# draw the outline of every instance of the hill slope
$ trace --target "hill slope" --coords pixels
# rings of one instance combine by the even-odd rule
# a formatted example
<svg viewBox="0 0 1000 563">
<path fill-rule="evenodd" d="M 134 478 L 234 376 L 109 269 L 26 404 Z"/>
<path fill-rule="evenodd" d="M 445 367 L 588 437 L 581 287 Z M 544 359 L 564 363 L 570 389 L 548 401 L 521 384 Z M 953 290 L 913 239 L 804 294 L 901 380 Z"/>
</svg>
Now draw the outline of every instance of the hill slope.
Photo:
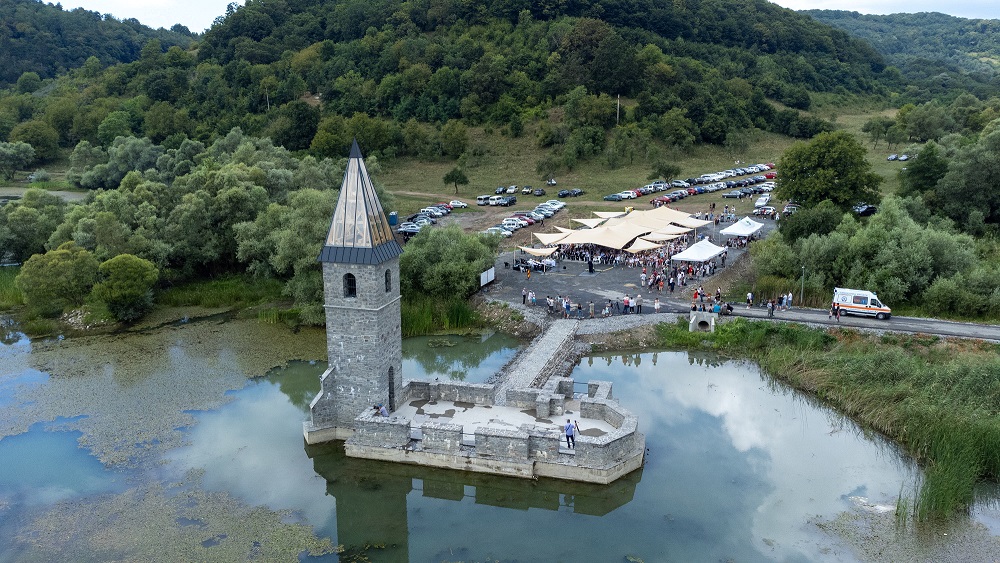
<svg viewBox="0 0 1000 563">
<path fill-rule="evenodd" d="M 37 0 L 4 0 L 0 5 L 0 86 L 13 83 L 25 72 L 35 72 L 42 78 L 50 78 L 69 69 L 82 66 L 90 56 L 95 56 L 105 65 L 137 60 L 143 46 L 151 39 L 158 39 L 166 47 L 177 45 L 186 48 L 193 40 L 186 28 L 175 27 L 176 31 L 154 30 L 134 20 L 118 21 L 81 8 L 66 11 L 57 5 L 47 4 Z"/>
<path fill-rule="evenodd" d="M 1000 90 L 1000 20 L 979 20 L 959 18 L 939 13 L 869 15 L 846 11 L 822 10 L 802 11 L 819 21 L 843 30 L 858 38 L 867 41 L 886 57 L 887 61 L 901 69 L 907 79 L 920 84 L 923 89 L 922 99 L 943 94 L 941 82 L 949 82 L 947 89 L 968 91 L 982 98 L 996 95 Z"/>
</svg>

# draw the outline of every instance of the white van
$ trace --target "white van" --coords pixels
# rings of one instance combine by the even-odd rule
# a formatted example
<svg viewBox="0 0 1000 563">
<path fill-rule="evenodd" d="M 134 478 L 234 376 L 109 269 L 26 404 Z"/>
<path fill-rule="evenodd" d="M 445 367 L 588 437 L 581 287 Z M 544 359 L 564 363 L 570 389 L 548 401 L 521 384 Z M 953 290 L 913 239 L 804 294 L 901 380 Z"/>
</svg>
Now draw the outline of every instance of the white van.
<svg viewBox="0 0 1000 563">
<path fill-rule="evenodd" d="M 501 226 L 507 230 L 514 231 L 522 228 L 522 221 L 512 218 L 506 218 L 501 222 Z"/>
<path fill-rule="evenodd" d="M 490 200 L 492 196 L 488 195 L 479 195 L 481 196 L 477 196 L 477 205 L 481 206 L 485 206 L 490 204 Z"/>
<path fill-rule="evenodd" d="M 891 318 L 891 309 L 883 304 L 878 298 L 876 293 L 864 290 L 840 288 L 835 287 L 834 292 L 833 302 L 838 305 L 842 314 L 851 314 L 861 316 L 873 316 L 880 320 Z"/>
<path fill-rule="evenodd" d="M 506 196 L 500 195 L 496 195 L 489 197 L 489 206 L 498 206 L 502 204 L 502 202 L 506 200 Z"/>
</svg>

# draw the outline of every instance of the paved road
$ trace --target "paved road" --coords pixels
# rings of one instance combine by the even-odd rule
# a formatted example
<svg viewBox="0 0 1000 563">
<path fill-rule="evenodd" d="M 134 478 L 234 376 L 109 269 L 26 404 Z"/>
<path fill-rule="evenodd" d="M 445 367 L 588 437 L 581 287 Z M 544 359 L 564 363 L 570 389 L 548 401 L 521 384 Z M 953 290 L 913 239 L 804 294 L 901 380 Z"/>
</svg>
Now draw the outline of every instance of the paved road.
<svg viewBox="0 0 1000 563">
<path fill-rule="evenodd" d="M 620 300 L 626 294 L 633 296 L 641 292 L 643 296 L 645 321 L 651 323 L 661 321 L 652 312 L 653 298 L 659 296 L 661 300 L 661 312 L 686 314 L 690 306 L 690 291 L 684 297 L 652 294 L 643 291 L 638 287 L 640 270 L 627 268 L 610 268 L 595 265 L 595 274 L 589 274 L 585 262 L 562 261 L 555 271 L 543 274 L 534 273 L 528 281 L 525 274 L 504 268 L 504 262 L 513 262 L 513 253 L 504 253 L 498 259 L 496 265 L 497 279 L 489 289 L 487 296 L 521 306 L 521 288 L 532 290 L 536 293 L 538 306 L 533 309 L 544 312 L 544 300 L 547 295 L 570 296 L 573 302 L 586 302 L 593 300 L 598 307 L 609 299 Z M 1000 325 L 992 325 L 898 316 L 884 321 L 869 318 L 842 316 L 839 325 L 869 330 L 882 330 L 911 333 L 922 333 L 950 337 L 973 338 L 1000 342 Z M 789 311 L 780 311 L 775 314 L 775 319 L 821 325 L 838 325 L 836 319 L 828 319 L 827 310 L 795 308 Z M 758 307 L 747 310 L 744 304 L 735 304 L 734 315 L 767 320 L 766 309 Z M 708 290 L 714 290 L 717 284 L 711 278 L 700 281 Z"/>
</svg>

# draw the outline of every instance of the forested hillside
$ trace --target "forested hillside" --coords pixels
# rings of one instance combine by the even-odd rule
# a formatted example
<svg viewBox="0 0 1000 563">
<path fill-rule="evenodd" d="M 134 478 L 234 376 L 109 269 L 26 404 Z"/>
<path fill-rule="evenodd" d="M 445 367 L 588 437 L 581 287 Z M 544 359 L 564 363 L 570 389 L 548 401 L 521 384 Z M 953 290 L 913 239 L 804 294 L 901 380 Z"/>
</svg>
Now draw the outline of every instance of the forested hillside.
<svg viewBox="0 0 1000 563">
<path fill-rule="evenodd" d="M 239 125 L 247 134 L 268 136 L 290 150 L 310 150 L 315 156 L 341 156 L 354 135 L 371 155 L 457 158 L 465 152 L 464 127 L 482 125 L 520 136 L 530 120 L 540 124 L 539 145 L 553 149 L 547 168 L 570 168 L 580 160 L 604 154 L 608 146 L 623 155 L 640 147 L 666 146 L 684 148 L 696 143 L 721 143 L 754 127 L 806 139 L 831 125 L 800 111 L 810 109 L 814 91 L 861 97 L 884 92 L 881 57 L 867 45 L 807 17 L 760 0 L 706 0 L 684 4 L 660 0 L 626 3 L 607 0 L 551 6 L 526 2 L 481 2 L 447 3 L 353 0 L 250 1 L 243 7 L 231 6 L 193 51 L 148 42 L 135 62 L 114 66 L 101 73 L 78 73 L 65 77 L 44 98 L 13 90 L 0 97 L 0 138 L 72 146 L 83 140 L 106 148 L 119 135 L 145 136 L 173 147 L 186 137 L 209 142 Z M 627 111 L 616 116 L 617 95 L 625 97 Z"/>
<path fill-rule="evenodd" d="M 906 91 L 910 101 L 926 101 L 932 98 L 953 96 L 962 90 L 971 93 L 982 99 L 1000 93 L 1000 20 L 980 20 L 959 18 L 939 13 L 903 13 L 887 15 L 869 15 L 846 11 L 822 10 L 808 10 L 803 12 L 822 22 L 846 31 L 852 35 L 870 43 L 893 65 L 899 68 L 912 85 Z"/>
<path fill-rule="evenodd" d="M 47 4 L 37 0 L 4 0 L 0 5 L 0 87 L 15 83 L 23 73 L 32 72 L 43 78 L 50 78 L 74 68 L 80 67 L 93 55 L 102 66 L 137 60 L 143 46 L 152 39 L 158 39 L 165 48 L 174 45 L 186 47 L 194 40 L 183 26 L 173 26 L 172 31 L 151 29 L 132 19 L 122 21 L 80 8 L 69 11 L 63 10 L 59 4 Z"/>
</svg>

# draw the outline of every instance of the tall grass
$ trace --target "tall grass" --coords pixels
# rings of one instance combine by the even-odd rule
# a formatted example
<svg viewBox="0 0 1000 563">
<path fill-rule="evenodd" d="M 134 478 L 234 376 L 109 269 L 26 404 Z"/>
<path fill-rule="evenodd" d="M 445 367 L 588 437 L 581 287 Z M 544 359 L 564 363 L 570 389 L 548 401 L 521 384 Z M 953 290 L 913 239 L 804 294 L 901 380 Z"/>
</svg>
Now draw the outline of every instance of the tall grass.
<svg viewBox="0 0 1000 563">
<path fill-rule="evenodd" d="M 23 304 L 23 297 L 20 291 L 13 282 L 20 269 L 20 266 L 8 266 L 6 267 L 0 267 L 0 310 L 8 310 Z"/>
<path fill-rule="evenodd" d="M 442 301 L 426 296 L 403 299 L 401 310 L 402 316 L 401 332 L 404 337 L 424 335 L 443 330 L 459 330 L 476 326 L 479 322 L 478 315 L 466 301 L 459 299 L 447 301 Z"/>
<path fill-rule="evenodd" d="M 156 303 L 167 306 L 200 306 L 209 308 L 230 307 L 243 307 L 282 300 L 283 283 L 278 280 L 272 279 L 259 279 L 248 276 L 237 276 L 233 275 L 212 280 L 198 281 L 172 287 L 159 293 L 156 298 Z"/>
<path fill-rule="evenodd" d="M 765 323 L 739 319 L 720 325 L 714 334 L 689 333 L 685 322 L 657 328 L 663 345 L 691 348 L 711 347 L 722 353 L 751 358 L 775 378 L 827 401 L 868 429 L 875 430 L 895 440 L 926 468 L 924 478 L 914 499 L 901 501 L 899 507 L 919 522 L 942 518 L 968 510 L 973 501 L 976 482 L 985 479 L 1000 480 L 1000 356 L 996 345 L 971 345 L 918 336 L 871 336 L 848 330 L 828 331 L 784 323 Z"/>
</svg>

